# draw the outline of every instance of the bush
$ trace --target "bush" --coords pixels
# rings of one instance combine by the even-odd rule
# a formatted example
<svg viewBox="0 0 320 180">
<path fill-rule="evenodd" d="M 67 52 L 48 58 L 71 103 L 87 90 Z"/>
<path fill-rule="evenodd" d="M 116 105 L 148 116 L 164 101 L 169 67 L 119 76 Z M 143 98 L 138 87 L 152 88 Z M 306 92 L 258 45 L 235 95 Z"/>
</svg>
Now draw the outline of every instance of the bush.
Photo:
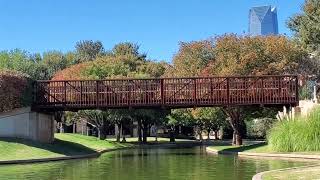
<svg viewBox="0 0 320 180">
<path fill-rule="evenodd" d="M 320 151 L 320 109 L 316 109 L 306 117 L 300 117 L 293 120 L 284 120 L 277 123 L 270 131 L 268 135 L 268 143 L 273 150 L 281 152 L 291 152 L 314 151 Z"/>
<path fill-rule="evenodd" d="M 272 128 L 273 125 L 276 121 L 276 119 L 270 118 L 257 118 L 259 119 L 254 119 L 251 121 L 246 122 L 247 126 L 247 136 L 248 138 L 259 139 L 265 139 L 268 131 Z"/>
<path fill-rule="evenodd" d="M 17 72 L 13 71 L 1 70 L 0 73 L 0 112 L 2 112 L 9 111 L 13 109 L 31 105 L 32 97 L 32 82 L 27 75 Z"/>
</svg>

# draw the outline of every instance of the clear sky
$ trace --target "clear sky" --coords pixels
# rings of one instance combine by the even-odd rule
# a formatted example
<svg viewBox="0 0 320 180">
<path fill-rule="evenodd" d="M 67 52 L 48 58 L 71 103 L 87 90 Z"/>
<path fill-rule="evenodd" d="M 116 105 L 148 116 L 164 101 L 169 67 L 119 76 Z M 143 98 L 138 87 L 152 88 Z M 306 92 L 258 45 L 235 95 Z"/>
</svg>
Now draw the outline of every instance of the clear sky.
<svg viewBox="0 0 320 180">
<path fill-rule="evenodd" d="M 285 22 L 291 15 L 300 12 L 304 0 L 0 0 L 0 50 L 8 50 L 16 48 L 20 48 L 28 51 L 32 53 L 50 50 L 59 50 L 65 52 L 73 49 L 76 42 L 80 40 L 101 40 L 106 49 L 111 49 L 115 43 L 126 41 L 134 42 L 140 45 L 143 52 L 147 53 L 149 58 L 153 59 L 171 61 L 174 54 L 178 49 L 178 43 L 181 41 L 188 41 L 205 39 L 211 36 L 227 33 L 242 33 L 248 29 L 248 14 L 250 7 L 264 5 L 275 5 L 278 9 L 279 32 L 291 35 L 290 31 L 286 27 Z"/>
</svg>

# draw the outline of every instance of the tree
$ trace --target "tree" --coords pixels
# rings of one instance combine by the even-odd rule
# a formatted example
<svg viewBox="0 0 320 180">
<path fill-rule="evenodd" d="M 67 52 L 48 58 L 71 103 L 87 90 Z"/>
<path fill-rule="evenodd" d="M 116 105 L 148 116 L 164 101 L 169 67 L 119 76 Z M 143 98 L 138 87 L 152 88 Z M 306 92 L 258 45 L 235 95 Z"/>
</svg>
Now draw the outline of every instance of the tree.
<svg viewBox="0 0 320 180">
<path fill-rule="evenodd" d="M 211 131 L 214 131 L 215 135 L 215 138 L 218 139 L 218 132 L 225 122 L 226 121 L 226 117 L 221 108 L 197 108 L 193 110 L 192 114 L 194 118 L 199 126 L 200 132 L 201 133 L 204 128 L 207 131 L 208 135 L 208 140 L 210 139 L 210 135 L 209 137 Z"/>
<path fill-rule="evenodd" d="M 46 75 L 47 78 L 45 79 L 51 79 L 54 74 L 59 71 L 64 69 L 70 65 L 65 56 L 62 52 L 56 51 L 48 51 L 50 52 L 45 52 L 43 55 L 42 63 L 44 67 L 46 67 L 47 74 Z"/>
<path fill-rule="evenodd" d="M 311 52 L 319 55 L 320 51 L 320 30 L 319 32 L 320 26 L 320 1 L 318 0 L 305 0 L 305 3 L 302 8 L 302 13 L 294 15 L 288 20 L 287 24 L 290 29 L 294 32 L 298 42 L 305 48 Z"/>
<path fill-rule="evenodd" d="M 155 76 L 160 77 L 164 72 L 164 65 L 146 60 L 146 55 L 139 52 L 139 46 L 132 43 L 119 43 L 107 54 L 100 55 L 93 61 L 87 61 L 69 67 L 55 74 L 53 78 L 54 80 L 83 79 L 101 79 L 112 78 L 139 77 L 153 77 Z M 151 125 L 162 119 L 162 111 L 142 109 L 140 110 L 108 110 L 103 113 L 99 111 L 84 111 L 86 116 L 97 117 L 94 123 L 99 127 L 103 127 L 104 122 L 107 120 L 117 125 L 119 130 L 117 136 L 117 141 L 120 141 L 120 138 L 123 124 L 129 122 L 132 118 L 138 122 L 139 141 L 147 141 L 148 130 L 150 129 Z M 107 115 L 108 119 L 104 116 L 101 115 Z M 140 134 L 142 130 L 144 134 Z M 103 133 L 102 129 L 99 130 Z M 99 116 L 96 115 L 98 112 Z M 123 140 L 125 141 L 124 135 Z"/>
<path fill-rule="evenodd" d="M 307 57 L 306 59 L 307 53 L 300 48 L 292 41 L 283 36 L 254 37 L 246 36 L 239 36 L 232 34 L 230 35 L 219 36 L 215 38 L 215 60 L 210 63 L 203 71 L 203 75 L 270 75 L 293 74 L 307 74 L 313 71 L 310 67 L 311 63 Z M 242 139 L 245 135 L 245 128 L 244 118 L 246 117 L 249 107 L 229 106 L 224 108 L 224 110 L 229 117 L 229 122 L 234 131 L 234 144 L 238 145 L 242 145 Z"/>
<path fill-rule="evenodd" d="M 86 40 L 81 41 L 77 42 L 75 46 L 78 57 L 76 64 L 80 62 L 92 61 L 96 59 L 96 58 L 104 53 L 104 48 L 102 42 L 98 41 Z"/>
<path fill-rule="evenodd" d="M 111 124 L 111 120 L 110 116 L 112 115 L 109 111 L 93 110 L 83 110 L 76 113 L 74 113 L 73 116 L 68 117 L 71 118 L 76 119 L 80 119 L 82 118 L 86 120 L 86 122 L 88 122 L 96 127 L 98 131 L 98 137 L 102 140 L 106 139 L 107 133 L 107 127 Z"/>
<path fill-rule="evenodd" d="M 40 76 L 39 78 L 38 67 L 39 59 L 38 55 L 37 57 L 31 55 L 26 51 L 25 51 L 18 49 L 13 49 L 15 50 L 7 51 L 1 51 L 0 54 L 0 70 L 10 70 L 17 71 L 23 73 L 24 73 L 30 76 L 30 78 L 35 79 L 41 78 Z"/>
<path fill-rule="evenodd" d="M 139 135 L 138 141 L 141 142 L 145 143 L 147 142 L 147 138 L 149 134 L 149 130 L 153 124 L 159 124 L 158 122 L 163 120 L 167 114 L 168 113 L 164 110 L 148 109 L 136 109 L 131 112 L 131 117 L 138 122 L 138 137 Z M 142 134 L 141 132 L 142 130 Z"/>
<path fill-rule="evenodd" d="M 120 142 L 121 136 L 122 134 L 122 141 L 125 142 L 126 142 L 125 136 L 124 133 L 123 127 L 125 124 L 129 124 L 131 122 L 131 118 L 129 110 L 121 109 L 116 109 L 114 110 L 108 110 L 109 112 L 109 117 L 112 123 L 116 125 L 118 130 L 116 136 L 116 141 L 119 142 Z"/>
<path fill-rule="evenodd" d="M 170 111 L 172 112 L 166 116 L 164 124 L 169 128 L 170 140 L 170 142 L 175 142 L 175 138 L 176 134 L 175 135 L 176 127 L 179 126 L 185 126 L 194 125 L 195 123 L 195 121 L 191 113 L 191 109 L 175 109 Z"/>
<path fill-rule="evenodd" d="M 200 75 L 202 71 L 208 64 L 214 60 L 214 45 L 212 41 L 210 40 L 207 40 L 203 41 L 195 41 L 188 43 L 182 42 L 180 43 L 180 47 L 178 53 L 174 56 L 173 61 L 173 65 L 172 70 L 168 72 L 171 76 L 177 76 L 181 77 L 190 76 L 196 76 Z"/>
</svg>

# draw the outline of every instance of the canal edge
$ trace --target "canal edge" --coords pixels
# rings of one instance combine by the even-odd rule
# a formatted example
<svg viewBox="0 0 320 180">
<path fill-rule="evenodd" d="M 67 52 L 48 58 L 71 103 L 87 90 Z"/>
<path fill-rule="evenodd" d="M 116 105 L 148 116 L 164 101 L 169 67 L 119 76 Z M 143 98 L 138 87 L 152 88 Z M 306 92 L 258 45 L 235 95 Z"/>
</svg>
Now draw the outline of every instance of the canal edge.
<svg viewBox="0 0 320 180">
<path fill-rule="evenodd" d="M 313 155 L 295 154 L 284 154 L 266 153 L 258 153 L 240 152 L 236 152 L 223 150 L 223 151 L 216 150 L 212 148 L 208 147 L 206 147 L 206 151 L 210 153 L 217 154 L 233 155 L 242 156 L 242 157 L 246 156 L 259 157 L 271 157 L 269 158 L 275 157 L 279 158 L 296 159 L 309 159 L 320 160 L 320 155 Z"/>
<path fill-rule="evenodd" d="M 319 167 L 319 164 L 317 165 L 302 166 L 287 168 L 279 169 L 267 171 L 262 172 L 258 173 L 253 176 L 252 180 L 263 180 L 263 175 L 268 174 L 266 173 L 279 172 L 291 170 L 300 169 L 302 169 L 315 167 Z"/>
<path fill-rule="evenodd" d="M 214 154 L 233 155 L 241 157 L 268 157 L 273 158 L 277 157 L 289 159 L 307 159 L 320 160 L 320 155 L 309 155 L 289 154 L 284 154 L 264 153 L 254 153 L 242 152 L 222 151 L 216 150 L 212 148 L 208 147 L 206 147 L 206 152 Z M 302 166 L 287 168 L 273 170 L 261 172 L 254 175 L 252 179 L 253 180 L 262 180 L 262 176 L 267 173 L 274 172 L 279 172 L 284 171 L 297 169 L 301 169 L 313 167 L 319 167 L 320 165 L 318 164 L 313 164 L 315 165 L 303 166 Z"/>
<path fill-rule="evenodd" d="M 128 147 L 123 147 L 100 150 L 99 150 L 94 153 L 80 155 L 66 156 L 48 158 L 34 159 L 16 160 L 12 160 L 0 161 L 0 166 L 5 165 L 15 165 L 24 164 L 41 163 L 45 163 L 57 161 L 71 160 L 84 159 L 98 158 L 99 157 L 103 154 L 109 152 L 124 150 L 131 149 L 142 149 L 163 148 L 176 148 L 191 147 L 203 145 L 201 142 L 191 142 L 193 143 L 187 142 L 189 143 L 177 143 L 179 144 L 171 143 L 161 144 L 151 145 L 145 144 L 135 145 Z"/>
</svg>

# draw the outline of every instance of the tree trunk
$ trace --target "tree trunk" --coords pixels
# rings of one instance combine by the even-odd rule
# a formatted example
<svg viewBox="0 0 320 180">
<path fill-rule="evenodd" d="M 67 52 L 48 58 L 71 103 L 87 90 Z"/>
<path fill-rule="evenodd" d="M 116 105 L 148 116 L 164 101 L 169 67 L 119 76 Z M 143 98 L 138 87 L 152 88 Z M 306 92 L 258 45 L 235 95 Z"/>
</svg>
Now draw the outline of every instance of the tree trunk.
<svg viewBox="0 0 320 180">
<path fill-rule="evenodd" d="M 98 129 L 98 136 L 100 140 L 105 140 L 106 138 L 106 134 L 107 134 L 103 126 L 101 127 L 96 128 Z"/>
<path fill-rule="evenodd" d="M 155 128 L 155 142 L 158 142 L 158 129 L 156 125 Z"/>
<path fill-rule="evenodd" d="M 145 125 L 143 127 L 143 143 L 147 143 L 147 138 L 148 134 L 147 136 L 148 131 L 148 127 L 149 126 Z"/>
<path fill-rule="evenodd" d="M 172 128 L 170 131 L 170 142 L 175 142 L 175 132 Z"/>
<path fill-rule="evenodd" d="M 237 146 L 241 146 L 243 143 L 242 137 L 240 133 L 236 132 L 235 135 L 235 141 L 236 139 L 235 144 Z"/>
<path fill-rule="evenodd" d="M 116 140 L 118 142 L 120 142 L 121 136 L 121 125 L 117 124 L 116 127 L 117 125 L 117 129 Z"/>
<path fill-rule="evenodd" d="M 242 138 L 244 134 L 243 129 L 244 123 L 242 118 L 241 117 L 241 111 L 240 107 L 226 107 L 228 108 L 224 108 L 224 112 L 230 117 L 229 120 L 229 122 L 233 130 L 233 136 L 232 145 L 234 145 L 239 146 L 243 144 Z"/>
<path fill-rule="evenodd" d="M 211 130 L 209 128 L 207 131 L 208 135 L 207 133 L 207 140 L 210 140 L 210 134 Z"/>
<path fill-rule="evenodd" d="M 199 140 L 202 142 L 203 141 L 202 130 L 203 129 L 199 129 L 199 133 L 198 131 L 199 135 Z"/>
<path fill-rule="evenodd" d="M 122 125 L 121 126 L 121 130 L 122 134 L 121 132 L 122 136 L 122 141 L 120 142 L 126 142 L 126 139 L 124 129 Z"/>
<path fill-rule="evenodd" d="M 141 119 L 139 119 L 138 122 L 138 142 L 140 142 L 141 144 L 142 140 L 141 127 Z"/>
<path fill-rule="evenodd" d="M 235 129 L 233 133 L 232 145 L 236 145 L 236 138 Z"/>
<path fill-rule="evenodd" d="M 215 132 L 214 130 L 215 136 L 215 140 L 219 140 L 219 136 L 218 131 L 217 129 Z"/>
</svg>

